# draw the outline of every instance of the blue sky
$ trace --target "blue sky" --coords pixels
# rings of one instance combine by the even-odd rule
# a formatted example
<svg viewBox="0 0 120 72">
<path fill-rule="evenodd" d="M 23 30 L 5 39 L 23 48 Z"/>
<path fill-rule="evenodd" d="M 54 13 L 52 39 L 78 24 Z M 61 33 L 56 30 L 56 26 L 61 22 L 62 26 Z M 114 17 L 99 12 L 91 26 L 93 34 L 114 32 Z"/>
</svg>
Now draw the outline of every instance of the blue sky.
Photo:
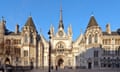
<svg viewBox="0 0 120 72">
<path fill-rule="evenodd" d="M 105 31 L 105 27 L 107 23 L 110 23 L 112 31 L 116 31 L 120 26 L 120 0 L 62 0 L 63 18 L 64 25 L 65 27 L 65 32 L 70 23 L 72 25 L 73 33 L 73 40 L 77 39 L 77 38 L 80 34 L 81 29 L 83 33 L 85 33 L 84 32 L 91 16 L 93 12 L 93 14 L 95 17 L 99 25 L 102 29 L 104 31 Z M 30 13 L 33 19 L 37 29 L 40 34 L 40 29 L 42 30 L 42 34 L 48 39 L 48 37 L 47 33 L 49 29 L 51 24 L 53 24 L 56 32 L 57 30 L 59 21 L 60 9 L 60 5 L 61 1 L 59 0 L 1 0 L 0 9 L 0 17 L 4 16 L 7 23 L 6 24 L 7 28 L 12 31 L 16 30 L 15 29 L 15 25 L 18 24 L 20 25 L 20 30 L 24 25 L 30 15 Z"/>
</svg>

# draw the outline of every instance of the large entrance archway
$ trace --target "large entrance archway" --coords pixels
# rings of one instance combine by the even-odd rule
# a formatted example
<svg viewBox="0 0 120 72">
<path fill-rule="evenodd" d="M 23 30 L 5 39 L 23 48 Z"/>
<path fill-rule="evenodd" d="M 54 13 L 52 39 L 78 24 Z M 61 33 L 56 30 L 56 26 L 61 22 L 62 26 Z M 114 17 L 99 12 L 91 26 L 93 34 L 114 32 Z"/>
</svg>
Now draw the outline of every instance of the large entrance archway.
<svg viewBox="0 0 120 72">
<path fill-rule="evenodd" d="M 58 60 L 57 64 L 59 68 L 63 68 L 63 64 L 64 60 L 61 58 L 59 59 Z"/>
<path fill-rule="evenodd" d="M 65 56 L 63 55 L 58 55 L 57 57 L 56 55 L 55 64 L 55 68 L 62 68 L 63 69 L 65 65 L 66 60 L 65 62 Z"/>
<path fill-rule="evenodd" d="M 10 64 L 10 59 L 7 57 L 5 60 L 5 64 Z"/>
</svg>

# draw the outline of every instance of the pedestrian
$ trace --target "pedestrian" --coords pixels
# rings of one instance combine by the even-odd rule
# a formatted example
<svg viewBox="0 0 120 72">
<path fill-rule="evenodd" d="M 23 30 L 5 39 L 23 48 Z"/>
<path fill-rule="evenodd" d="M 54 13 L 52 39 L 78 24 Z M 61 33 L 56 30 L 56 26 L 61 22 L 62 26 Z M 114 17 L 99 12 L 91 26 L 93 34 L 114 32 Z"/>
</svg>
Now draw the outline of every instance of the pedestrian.
<svg viewBox="0 0 120 72">
<path fill-rule="evenodd" d="M 56 70 L 58 70 L 57 64 L 56 66 Z"/>
</svg>

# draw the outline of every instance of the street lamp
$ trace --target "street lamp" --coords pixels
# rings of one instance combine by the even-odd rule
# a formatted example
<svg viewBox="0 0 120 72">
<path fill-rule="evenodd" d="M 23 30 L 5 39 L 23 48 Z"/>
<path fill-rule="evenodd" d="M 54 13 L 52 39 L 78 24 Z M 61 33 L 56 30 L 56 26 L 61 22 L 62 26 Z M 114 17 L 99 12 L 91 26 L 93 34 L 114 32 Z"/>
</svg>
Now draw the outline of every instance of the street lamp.
<svg viewBox="0 0 120 72">
<path fill-rule="evenodd" d="M 50 67 L 51 69 L 51 41 L 50 43 L 51 39 L 51 34 L 50 29 L 48 33 L 49 37 L 49 66 L 48 64 L 49 68 L 48 66 L 48 72 L 51 72 Z"/>
</svg>

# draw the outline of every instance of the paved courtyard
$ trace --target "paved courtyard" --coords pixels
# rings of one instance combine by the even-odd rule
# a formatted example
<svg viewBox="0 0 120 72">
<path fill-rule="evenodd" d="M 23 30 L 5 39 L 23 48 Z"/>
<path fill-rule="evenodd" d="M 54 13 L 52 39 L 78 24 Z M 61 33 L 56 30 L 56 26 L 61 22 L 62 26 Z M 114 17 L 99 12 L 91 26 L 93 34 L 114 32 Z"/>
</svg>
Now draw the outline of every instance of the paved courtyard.
<svg viewBox="0 0 120 72">
<path fill-rule="evenodd" d="M 57 70 L 51 70 L 51 72 L 120 72 L 120 69 L 59 69 Z M 48 72 L 48 70 L 46 69 L 35 69 L 30 72 Z"/>
</svg>

